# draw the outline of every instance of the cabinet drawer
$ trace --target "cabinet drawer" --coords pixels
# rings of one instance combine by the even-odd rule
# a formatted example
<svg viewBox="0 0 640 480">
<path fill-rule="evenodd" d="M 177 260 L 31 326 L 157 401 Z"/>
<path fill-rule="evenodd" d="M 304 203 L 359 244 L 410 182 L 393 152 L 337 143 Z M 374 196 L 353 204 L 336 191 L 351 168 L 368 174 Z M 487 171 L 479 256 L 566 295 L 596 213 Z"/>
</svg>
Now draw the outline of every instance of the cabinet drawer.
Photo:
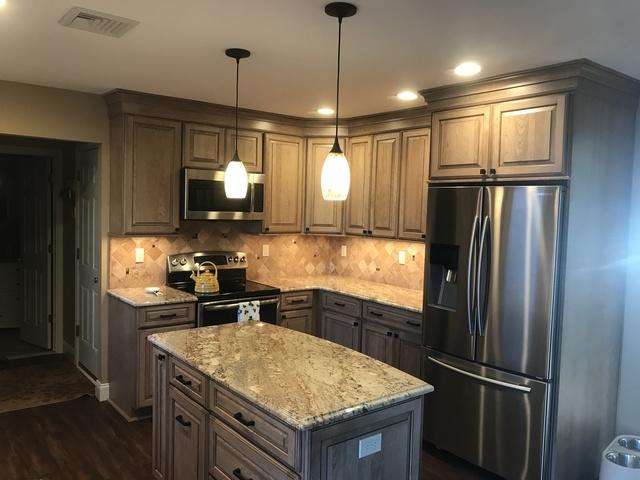
<svg viewBox="0 0 640 480">
<path fill-rule="evenodd" d="M 267 480 L 276 480 L 299 479 L 298 475 L 282 466 L 276 461 L 248 442 L 212 415 L 210 419 L 209 472 L 210 477 L 217 480 L 238 479 Z"/>
<path fill-rule="evenodd" d="M 304 333 L 311 334 L 313 333 L 313 310 L 309 307 L 308 309 L 298 310 L 293 310 L 282 312 L 280 326 Z"/>
<path fill-rule="evenodd" d="M 362 302 L 351 297 L 332 293 L 324 293 L 322 297 L 323 298 L 322 303 L 323 308 L 335 311 L 347 315 L 357 317 L 361 317 L 362 307 Z"/>
<path fill-rule="evenodd" d="M 138 324 L 139 328 L 155 327 L 176 324 L 182 324 L 191 322 L 195 322 L 195 303 L 185 303 L 183 304 L 164 305 L 155 307 L 150 307 L 139 309 L 138 316 Z"/>
<path fill-rule="evenodd" d="M 285 424 L 256 408 L 229 391 L 211 383 L 209 401 L 209 409 L 224 420 L 243 436 L 261 448 L 274 457 L 294 468 L 297 464 L 296 431 Z"/>
<path fill-rule="evenodd" d="M 371 302 L 365 302 L 364 305 L 363 317 L 370 320 L 387 324 L 391 326 L 404 329 L 410 331 L 421 332 L 422 322 L 422 315 L 418 313 L 392 307 L 386 306 Z"/>
<path fill-rule="evenodd" d="M 204 375 L 172 357 L 171 356 L 169 367 L 169 382 L 177 388 L 202 406 L 206 406 L 206 379 Z"/>
<path fill-rule="evenodd" d="M 312 307 L 313 301 L 313 291 L 299 291 L 297 292 L 291 292 L 282 294 L 281 299 L 281 310 L 284 311 L 288 310 L 309 308 Z"/>
</svg>

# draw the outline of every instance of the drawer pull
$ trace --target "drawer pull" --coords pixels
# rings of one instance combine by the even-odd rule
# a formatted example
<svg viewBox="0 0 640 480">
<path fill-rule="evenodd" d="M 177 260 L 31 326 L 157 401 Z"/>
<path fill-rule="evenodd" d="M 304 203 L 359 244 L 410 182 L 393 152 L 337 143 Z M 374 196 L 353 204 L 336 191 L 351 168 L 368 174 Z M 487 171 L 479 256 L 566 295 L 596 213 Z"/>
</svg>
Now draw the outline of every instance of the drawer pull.
<svg viewBox="0 0 640 480">
<path fill-rule="evenodd" d="M 176 312 L 171 314 L 160 314 L 159 317 L 164 319 L 165 318 L 173 318 L 177 316 Z"/>
<path fill-rule="evenodd" d="M 375 316 L 378 317 L 383 317 L 384 315 L 385 314 L 372 310 L 370 310 L 370 314 Z"/>
<path fill-rule="evenodd" d="M 294 304 L 304 303 L 307 300 L 305 299 L 293 299 L 289 301 L 289 303 Z"/>
<path fill-rule="evenodd" d="M 232 473 L 236 477 L 240 480 L 253 480 L 252 478 L 248 478 L 243 476 L 240 468 L 235 468 Z"/>
<path fill-rule="evenodd" d="M 175 417 L 175 420 L 179 423 L 184 427 L 190 427 L 192 422 L 184 420 L 183 416 L 181 415 L 179 415 Z"/>
<path fill-rule="evenodd" d="M 412 320 L 407 320 L 406 323 L 407 324 L 411 326 L 418 327 L 421 325 L 419 322 L 411 321 Z"/>
<path fill-rule="evenodd" d="M 159 361 L 164 361 L 166 357 L 165 356 L 164 354 L 158 354 L 158 356 L 157 357 Z"/>
<path fill-rule="evenodd" d="M 336 301 L 335 300 L 334 305 L 341 307 L 345 307 L 346 305 L 346 304 L 342 302 L 338 302 Z"/>
<path fill-rule="evenodd" d="M 388 331 L 387 333 L 386 331 L 386 335 L 390 337 L 391 335 L 392 337 L 392 332 Z"/>
<path fill-rule="evenodd" d="M 358 322 L 353 322 L 353 326 L 356 327 L 358 326 Z"/>
<path fill-rule="evenodd" d="M 189 380 L 185 379 L 183 375 L 177 375 L 175 378 L 177 381 L 186 386 L 191 386 L 192 384 L 191 380 Z"/>
<path fill-rule="evenodd" d="M 251 420 L 245 420 L 241 412 L 238 412 L 234 414 L 234 419 L 235 419 L 244 425 L 244 426 L 251 427 L 255 426 L 255 421 Z"/>
</svg>

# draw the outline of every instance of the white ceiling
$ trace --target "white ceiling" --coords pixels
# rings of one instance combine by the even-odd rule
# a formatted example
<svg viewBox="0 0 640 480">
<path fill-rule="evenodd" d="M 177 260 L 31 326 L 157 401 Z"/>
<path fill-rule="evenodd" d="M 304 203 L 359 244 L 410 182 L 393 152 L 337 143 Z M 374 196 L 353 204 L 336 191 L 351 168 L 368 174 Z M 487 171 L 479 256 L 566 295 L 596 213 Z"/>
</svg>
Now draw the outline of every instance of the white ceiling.
<svg viewBox="0 0 640 480">
<path fill-rule="evenodd" d="M 225 47 L 243 47 L 252 51 L 252 57 L 241 64 L 241 107 L 301 116 L 316 116 L 315 109 L 322 105 L 333 106 L 337 23 L 323 13 L 326 0 L 79 0 L 9 0 L 0 13 L 0 75 L 3 79 L 97 93 L 122 88 L 233 105 L 235 71 L 233 61 L 224 56 Z M 640 40 L 640 0 L 354 0 L 360 11 L 355 17 L 343 20 L 343 73 L 341 115 L 353 116 L 419 105 L 422 101 L 402 102 L 391 97 L 401 89 L 421 89 L 459 81 L 449 70 L 463 60 L 477 60 L 483 67 L 480 77 L 585 57 L 640 79 L 640 57 L 636 54 Z M 57 22 L 69 8 L 77 5 L 137 20 L 141 23 L 120 40 L 60 26 Z"/>
</svg>

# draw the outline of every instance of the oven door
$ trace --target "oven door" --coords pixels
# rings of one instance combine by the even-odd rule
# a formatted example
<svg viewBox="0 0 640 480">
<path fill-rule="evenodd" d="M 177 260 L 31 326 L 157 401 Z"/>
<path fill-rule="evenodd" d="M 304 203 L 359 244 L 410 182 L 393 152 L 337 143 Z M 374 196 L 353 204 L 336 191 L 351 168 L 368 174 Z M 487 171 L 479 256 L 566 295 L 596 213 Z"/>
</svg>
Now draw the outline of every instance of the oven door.
<svg viewBox="0 0 640 480">
<path fill-rule="evenodd" d="M 242 302 L 255 301 L 260 301 L 260 320 L 265 323 L 276 324 L 279 316 L 279 297 L 263 297 L 261 298 L 254 298 L 242 299 L 242 301 L 235 300 L 225 301 L 219 301 L 200 303 L 198 306 L 197 327 L 203 327 L 237 322 L 238 310 Z"/>
<path fill-rule="evenodd" d="M 224 186 L 224 171 L 203 170 L 186 168 L 182 172 L 183 180 L 183 189 L 181 199 L 181 208 L 183 220 L 264 220 L 264 174 L 249 174 L 249 186 L 246 197 L 242 199 L 230 199 L 226 197 Z"/>
</svg>

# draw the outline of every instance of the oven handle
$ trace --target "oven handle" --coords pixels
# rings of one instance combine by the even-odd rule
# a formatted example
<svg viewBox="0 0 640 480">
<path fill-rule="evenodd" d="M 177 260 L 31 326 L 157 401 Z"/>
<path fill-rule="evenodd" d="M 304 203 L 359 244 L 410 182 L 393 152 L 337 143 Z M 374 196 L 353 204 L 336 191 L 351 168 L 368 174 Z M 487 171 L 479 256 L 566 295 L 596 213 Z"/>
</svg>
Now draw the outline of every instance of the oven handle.
<svg viewBox="0 0 640 480">
<path fill-rule="evenodd" d="M 242 303 L 224 304 L 203 304 L 202 307 L 204 311 L 229 310 L 229 309 L 238 308 L 241 304 L 247 302 L 240 302 Z M 258 299 L 252 300 L 248 301 L 259 301 L 260 305 L 264 305 L 275 304 L 279 303 L 279 298 L 273 298 L 275 299 L 259 300 Z"/>
</svg>

